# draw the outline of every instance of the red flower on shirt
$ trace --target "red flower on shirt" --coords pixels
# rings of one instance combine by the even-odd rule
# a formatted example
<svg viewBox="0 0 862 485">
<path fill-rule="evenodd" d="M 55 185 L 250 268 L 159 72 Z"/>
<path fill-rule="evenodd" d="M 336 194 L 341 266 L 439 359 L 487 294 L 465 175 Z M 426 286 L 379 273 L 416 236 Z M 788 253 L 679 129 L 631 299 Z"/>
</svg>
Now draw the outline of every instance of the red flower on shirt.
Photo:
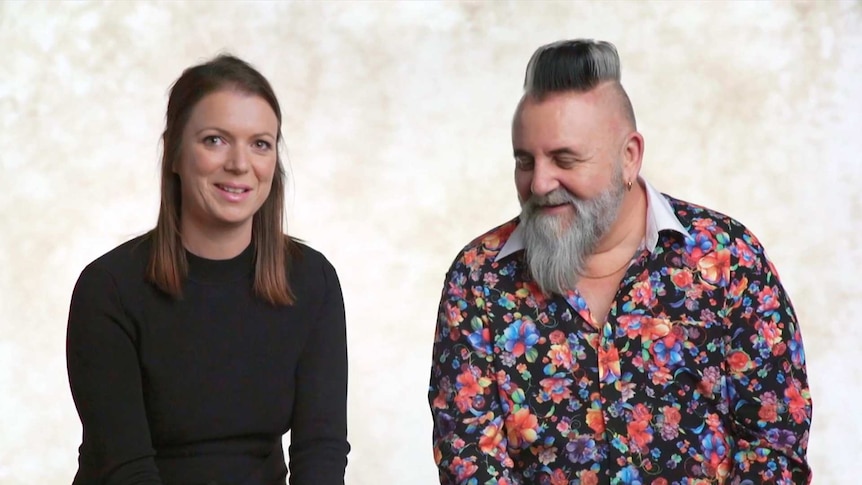
<svg viewBox="0 0 862 485">
<path fill-rule="evenodd" d="M 727 361 L 735 374 L 743 373 L 747 371 L 751 368 L 752 364 L 751 360 L 748 354 L 742 351 L 732 351 L 727 357 Z"/>
<path fill-rule="evenodd" d="M 677 288 L 684 289 L 690 287 L 693 283 L 693 276 L 691 272 L 687 270 L 674 270 L 671 274 L 671 279 L 674 284 Z"/>
</svg>

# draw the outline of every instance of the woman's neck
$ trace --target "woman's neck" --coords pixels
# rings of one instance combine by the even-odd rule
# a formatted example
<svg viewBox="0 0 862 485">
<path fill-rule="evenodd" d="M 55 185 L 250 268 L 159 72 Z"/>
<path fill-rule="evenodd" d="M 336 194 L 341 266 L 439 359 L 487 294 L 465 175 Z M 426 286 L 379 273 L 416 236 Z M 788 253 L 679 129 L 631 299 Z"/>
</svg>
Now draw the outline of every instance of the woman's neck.
<svg viewBox="0 0 862 485">
<path fill-rule="evenodd" d="M 251 243 L 252 227 L 251 220 L 246 224 L 234 227 L 204 228 L 194 224 L 189 224 L 181 221 L 181 228 L 182 242 L 185 249 L 199 257 L 214 260 L 222 260 L 234 258 L 243 252 Z"/>
</svg>

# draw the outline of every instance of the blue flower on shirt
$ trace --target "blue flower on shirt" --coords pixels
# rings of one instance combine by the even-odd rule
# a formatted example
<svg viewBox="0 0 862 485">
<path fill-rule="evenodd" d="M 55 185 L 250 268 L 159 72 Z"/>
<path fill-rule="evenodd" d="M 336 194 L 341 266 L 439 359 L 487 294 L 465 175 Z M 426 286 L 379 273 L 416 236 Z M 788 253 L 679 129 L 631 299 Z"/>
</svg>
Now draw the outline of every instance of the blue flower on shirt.
<svg viewBox="0 0 862 485">
<path fill-rule="evenodd" d="M 535 346 L 540 337 L 535 325 L 532 321 L 526 321 L 522 319 L 518 319 L 507 327 L 501 336 L 502 346 L 508 352 L 517 357 L 523 355 Z"/>
<path fill-rule="evenodd" d="M 677 364 L 683 360 L 682 351 L 682 347 L 678 339 L 671 337 L 667 337 L 662 339 L 661 339 L 654 344 L 653 348 L 657 361 L 664 365 L 673 365 Z"/>
<path fill-rule="evenodd" d="M 620 470 L 613 479 L 612 483 L 617 484 L 624 485 L 643 485 L 638 469 L 630 465 Z"/>
<path fill-rule="evenodd" d="M 698 232 L 692 237 L 685 237 L 686 252 L 687 254 L 694 255 L 703 254 L 709 252 L 713 247 L 712 241 L 708 235 L 702 232 Z"/>
</svg>

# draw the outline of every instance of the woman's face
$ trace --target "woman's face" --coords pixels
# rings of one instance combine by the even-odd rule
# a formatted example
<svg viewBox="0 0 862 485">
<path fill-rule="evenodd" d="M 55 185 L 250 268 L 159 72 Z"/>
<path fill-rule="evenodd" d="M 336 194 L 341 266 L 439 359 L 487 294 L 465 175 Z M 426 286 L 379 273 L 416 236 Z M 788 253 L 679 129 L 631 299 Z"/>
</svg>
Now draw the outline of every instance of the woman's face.
<svg viewBox="0 0 862 485">
<path fill-rule="evenodd" d="M 181 225 L 184 236 L 190 235 L 215 236 L 220 232 L 241 229 L 251 231 L 253 217 L 269 195 L 277 162 L 277 146 L 278 120 L 270 105 L 262 97 L 233 90 L 220 90 L 204 96 L 192 110 L 183 132 L 180 162 L 173 168 L 181 180 Z"/>
</svg>

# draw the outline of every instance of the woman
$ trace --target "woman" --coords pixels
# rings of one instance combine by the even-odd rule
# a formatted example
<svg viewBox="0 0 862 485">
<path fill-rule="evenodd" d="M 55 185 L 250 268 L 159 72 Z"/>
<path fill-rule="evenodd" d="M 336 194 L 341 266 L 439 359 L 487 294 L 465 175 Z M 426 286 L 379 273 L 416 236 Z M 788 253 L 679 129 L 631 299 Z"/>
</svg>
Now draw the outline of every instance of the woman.
<svg viewBox="0 0 862 485">
<path fill-rule="evenodd" d="M 67 336 L 67 358 L 71 390 L 84 430 L 75 484 L 233 484 L 256 485 L 284 484 L 287 471 L 280 439 L 291 430 L 290 483 L 298 485 L 342 484 L 349 446 L 346 440 L 347 359 L 343 299 L 335 270 L 322 254 L 283 235 L 284 170 L 277 151 L 281 138 L 281 110 L 269 82 L 241 59 L 224 55 L 184 71 L 170 92 L 163 141 L 160 211 L 156 227 L 147 234 L 120 245 L 84 268 L 72 295 Z"/>
</svg>

